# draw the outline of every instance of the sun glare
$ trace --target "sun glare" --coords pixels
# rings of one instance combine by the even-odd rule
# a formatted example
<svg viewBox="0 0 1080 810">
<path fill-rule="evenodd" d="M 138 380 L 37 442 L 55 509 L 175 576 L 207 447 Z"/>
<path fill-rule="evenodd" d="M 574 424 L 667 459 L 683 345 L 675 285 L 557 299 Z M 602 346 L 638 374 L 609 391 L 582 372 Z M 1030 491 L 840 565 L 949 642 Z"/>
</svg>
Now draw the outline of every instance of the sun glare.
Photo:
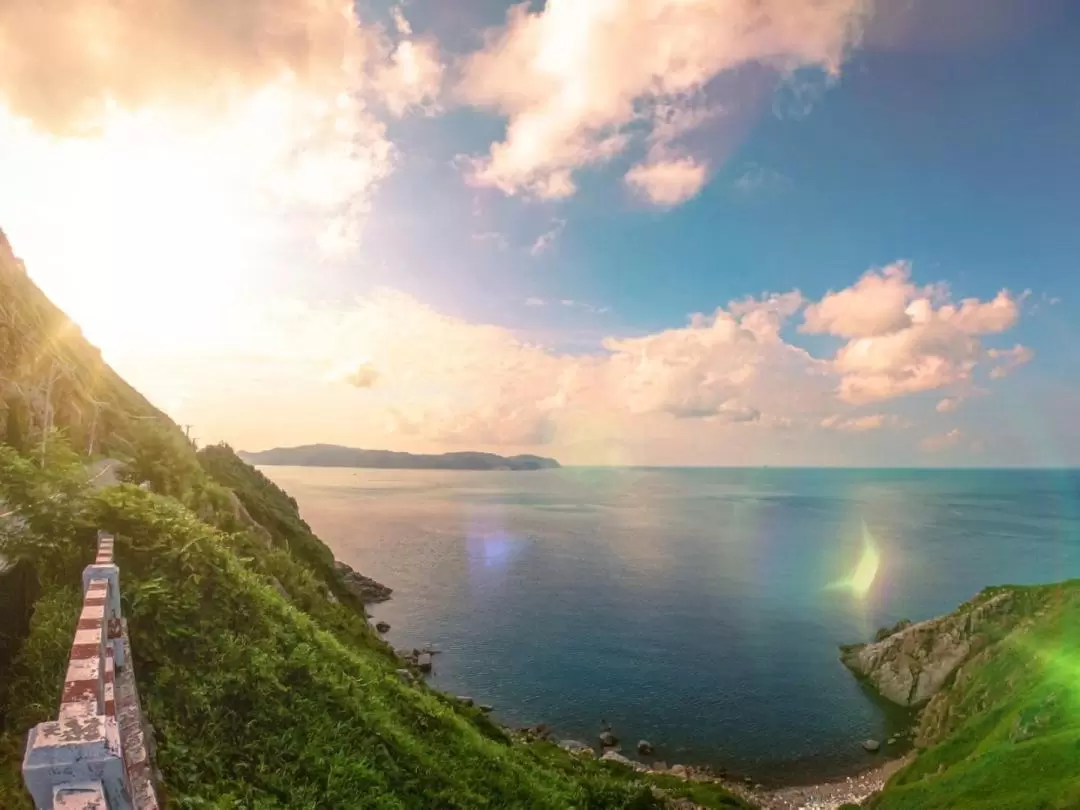
<svg viewBox="0 0 1080 810">
<path fill-rule="evenodd" d="M 300 205 L 328 216 L 316 217 L 325 224 L 348 203 L 351 195 L 379 176 L 379 159 L 361 159 L 343 147 L 340 130 L 357 124 L 347 98 L 329 103 L 294 86 L 287 77 L 227 106 L 208 110 L 147 109 L 131 112 L 110 105 L 93 130 L 80 137 L 61 137 L 44 132 L 0 107 L 0 223 L 44 290 L 82 326 L 87 336 L 109 354 L 137 342 L 144 351 L 175 352 L 215 346 L 234 319 L 220 316 L 259 298 L 267 268 L 278 255 L 281 235 Z"/>
<path fill-rule="evenodd" d="M 862 529 L 863 549 L 859 560 L 855 568 L 847 578 L 831 584 L 828 588 L 834 590 L 850 590 L 856 597 L 863 598 L 870 592 L 877 577 L 881 561 L 881 556 L 874 538 L 864 522 Z"/>
</svg>

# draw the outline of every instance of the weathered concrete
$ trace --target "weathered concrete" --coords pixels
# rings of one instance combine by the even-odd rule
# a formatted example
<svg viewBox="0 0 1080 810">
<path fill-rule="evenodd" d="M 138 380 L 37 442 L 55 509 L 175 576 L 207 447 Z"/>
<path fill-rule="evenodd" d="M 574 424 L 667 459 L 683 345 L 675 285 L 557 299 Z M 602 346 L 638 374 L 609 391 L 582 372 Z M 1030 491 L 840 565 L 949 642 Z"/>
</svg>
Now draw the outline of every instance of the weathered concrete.
<svg viewBox="0 0 1080 810">
<path fill-rule="evenodd" d="M 129 646 L 122 620 L 119 593 L 119 572 L 113 561 L 113 538 L 101 533 L 96 561 L 83 573 L 84 603 L 73 641 L 57 720 L 40 724 L 30 732 L 23 764 L 24 782 L 38 810 L 158 810 L 151 777 L 152 770 L 132 668 L 122 664 L 129 659 Z"/>
<path fill-rule="evenodd" d="M 137 810 L 157 810 L 158 806 L 155 790 L 152 760 L 154 755 L 154 742 L 142 713 L 133 668 L 130 663 L 120 672 L 117 682 L 117 709 L 122 749 L 134 805 Z M 130 642 L 125 621 L 121 641 L 130 654 Z M 127 661 L 132 661 L 129 654 Z"/>
<path fill-rule="evenodd" d="M 78 786 L 68 785 L 54 789 L 53 810 L 109 810 L 103 786 L 99 783 L 92 783 Z"/>
</svg>

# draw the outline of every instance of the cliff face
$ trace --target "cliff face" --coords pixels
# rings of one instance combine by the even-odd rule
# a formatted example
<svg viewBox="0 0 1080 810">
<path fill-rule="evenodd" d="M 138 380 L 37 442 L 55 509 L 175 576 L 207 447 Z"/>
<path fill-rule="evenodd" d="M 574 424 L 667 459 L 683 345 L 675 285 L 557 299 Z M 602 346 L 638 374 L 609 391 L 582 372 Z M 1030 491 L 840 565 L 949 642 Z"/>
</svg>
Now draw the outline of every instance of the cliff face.
<svg viewBox="0 0 1080 810">
<path fill-rule="evenodd" d="M 917 757 L 895 776 L 869 806 L 881 810 L 952 810 L 971 808 L 1060 809 L 1080 806 L 1080 693 L 1076 650 L 1080 649 L 1080 580 L 1045 586 L 1005 587 L 987 590 L 951 614 L 902 629 L 874 643 L 844 648 L 843 662 L 887 698 L 902 705 L 921 707 L 915 738 Z"/>
<path fill-rule="evenodd" d="M 1010 590 L 990 595 L 981 595 L 951 614 L 909 626 L 875 643 L 842 647 L 841 661 L 851 670 L 871 683 L 883 697 L 901 706 L 914 707 L 922 706 L 934 696 L 963 662 L 1011 625 L 1013 595 Z"/>
</svg>

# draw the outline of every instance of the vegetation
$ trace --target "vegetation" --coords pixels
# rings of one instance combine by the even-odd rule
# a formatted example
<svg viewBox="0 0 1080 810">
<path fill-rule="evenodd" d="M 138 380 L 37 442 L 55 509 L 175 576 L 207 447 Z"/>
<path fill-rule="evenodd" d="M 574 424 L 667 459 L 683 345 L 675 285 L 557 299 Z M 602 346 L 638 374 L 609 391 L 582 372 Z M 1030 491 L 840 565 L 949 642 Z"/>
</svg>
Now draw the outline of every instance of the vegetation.
<svg viewBox="0 0 1080 810">
<path fill-rule="evenodd" d="M 879 642 L 911 626 L 912 622 L 906 618 L 900 620 L 893 625 L 880 628 L 875 634 L 874 641 Z"/>
<path fill-rule="evenodd" d="M 316 568 L 325 569 L 331 567 L 334 560 L 333 554 L 312 532 L 307 523 L 300 517 L 296 501 L 262 473 L 240 459 L 226 443 L 204 448 L 198 453 L 198 460 L 203 469 L 213 480 L 234 492 L 251 519 L 270 533 L 274 543 L 289 550 L 293 555 Z"/>
<path fill-rule="evenodd" d="M 936 810 L 992 807 L 996 810 L 1020 810 L 1080 807 L 1080 646 L 1080 580 L 1049 586 L 1012 588 L 1012 612 L 997 619 L 1004 627 L 999 639 L 965 663 L 955 678 L 923 711 L 918 740 L 925 745 L 912 764 L 898 773 L 871 806 L 880 810 Z"/>
<path fill-rule="evenodd" d="M 31 627 L 3 685 L 2 710 L 6 739 L 0 749 L 11 755 L 25 729 L 55 713 L 79 603 L 79 572 L 93 554 L 97 526 L 116 533 L 124 602 L 144 706 L 158 733 L 158 759 L 171 805 L 179 807 L 566 808 L 641 808 L 662 806 L 646 784 L 595 764 L 581 764 L 561 752 L 539 754 L 530 747 L 513 743 L 484 717 L 425 687 L 406 684 L 396 675 L 397 661 L 356 612 L 326 599 L 319 579 L 278 548 L 260 555 L 257 540 L 247 533 L 225 533 L 203 521 L 176 499 L 126 484 L 97 491 L 87 488 L 79 464 L 56 462 L 45 470 L 8 447 L 0 447 L 0 496 L 27 518 L 25 526 L 7 526 L 2 542 L 5 555 L 34 565 L 41 587 Z M 16 776 L 17 760 L 8 759 L 8 776 L 0 781 L 0 806 L 15 808 L 27 806 Z M 286 595 L 270 584 L 268 568 L 284 580 Z"/>
</svg>

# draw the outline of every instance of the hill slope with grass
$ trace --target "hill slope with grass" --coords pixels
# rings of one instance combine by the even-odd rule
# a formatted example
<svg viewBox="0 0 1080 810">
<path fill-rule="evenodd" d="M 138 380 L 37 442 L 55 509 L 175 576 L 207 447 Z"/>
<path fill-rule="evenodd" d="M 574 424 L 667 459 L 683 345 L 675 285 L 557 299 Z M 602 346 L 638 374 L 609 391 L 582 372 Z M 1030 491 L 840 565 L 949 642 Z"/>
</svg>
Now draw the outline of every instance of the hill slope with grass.
<svg viewBox="0 0 1080 810">
<path fill-rule="evenodd" d="M 979 808 L 999 810 L 1062 809 L 1080 807 L 1080 580 L 1045 586 L 990 588 L 949 616 L 905 628 L 877 643 L 845 650 L 844 662 L 890 696 L 919 696 L 923 706 L 916 732 L 917 755 L 911 764 L 896 774 L 869 806 L 881 810 L 961 810 Z"/>
<path fill-rule="evenodd" d="M 29 810 L 19 771 L 22 743 L 32 725 L 55 716 L 81 602 L 80 572 L 94 557 L 98 529 L 112 532 L 142 706 L 155 731 L 162 798 L 169 808 L 313 808 L 587 808 L 593 810 L 675 807 L 675 797 L 692 793 L 697 807 L 747 807 L 742 801 L 711 785 L 664 786 L 617 764 L 579 759 L 549 744 L 517 742 L 482 713 L 400 674 L 401 662 L 369 628 L 361 605 L 340 597 L 332 556 L 299 516 L 295 502 L 224 446 L 196 452 L 176 426 L 112 372 L 69 320 L 45 299 L 9 254 L 0 275 L 4 324 L 0 361 L 8 374 L 0 458 L 0 552 L 22 583 L 0 619 L 5 660 L 0 661 L 0 808 Z M 92 465 L 103 453 L 121 461 L 124 483 L 103 487 L 91 480 Z M 55 367 L 63 362 L 65 383 L 58 386 Z M 97 401 L 97 424 L 85 409 Z M 5 575 L 0 592 L 14 594 Z"/>
</svg>

